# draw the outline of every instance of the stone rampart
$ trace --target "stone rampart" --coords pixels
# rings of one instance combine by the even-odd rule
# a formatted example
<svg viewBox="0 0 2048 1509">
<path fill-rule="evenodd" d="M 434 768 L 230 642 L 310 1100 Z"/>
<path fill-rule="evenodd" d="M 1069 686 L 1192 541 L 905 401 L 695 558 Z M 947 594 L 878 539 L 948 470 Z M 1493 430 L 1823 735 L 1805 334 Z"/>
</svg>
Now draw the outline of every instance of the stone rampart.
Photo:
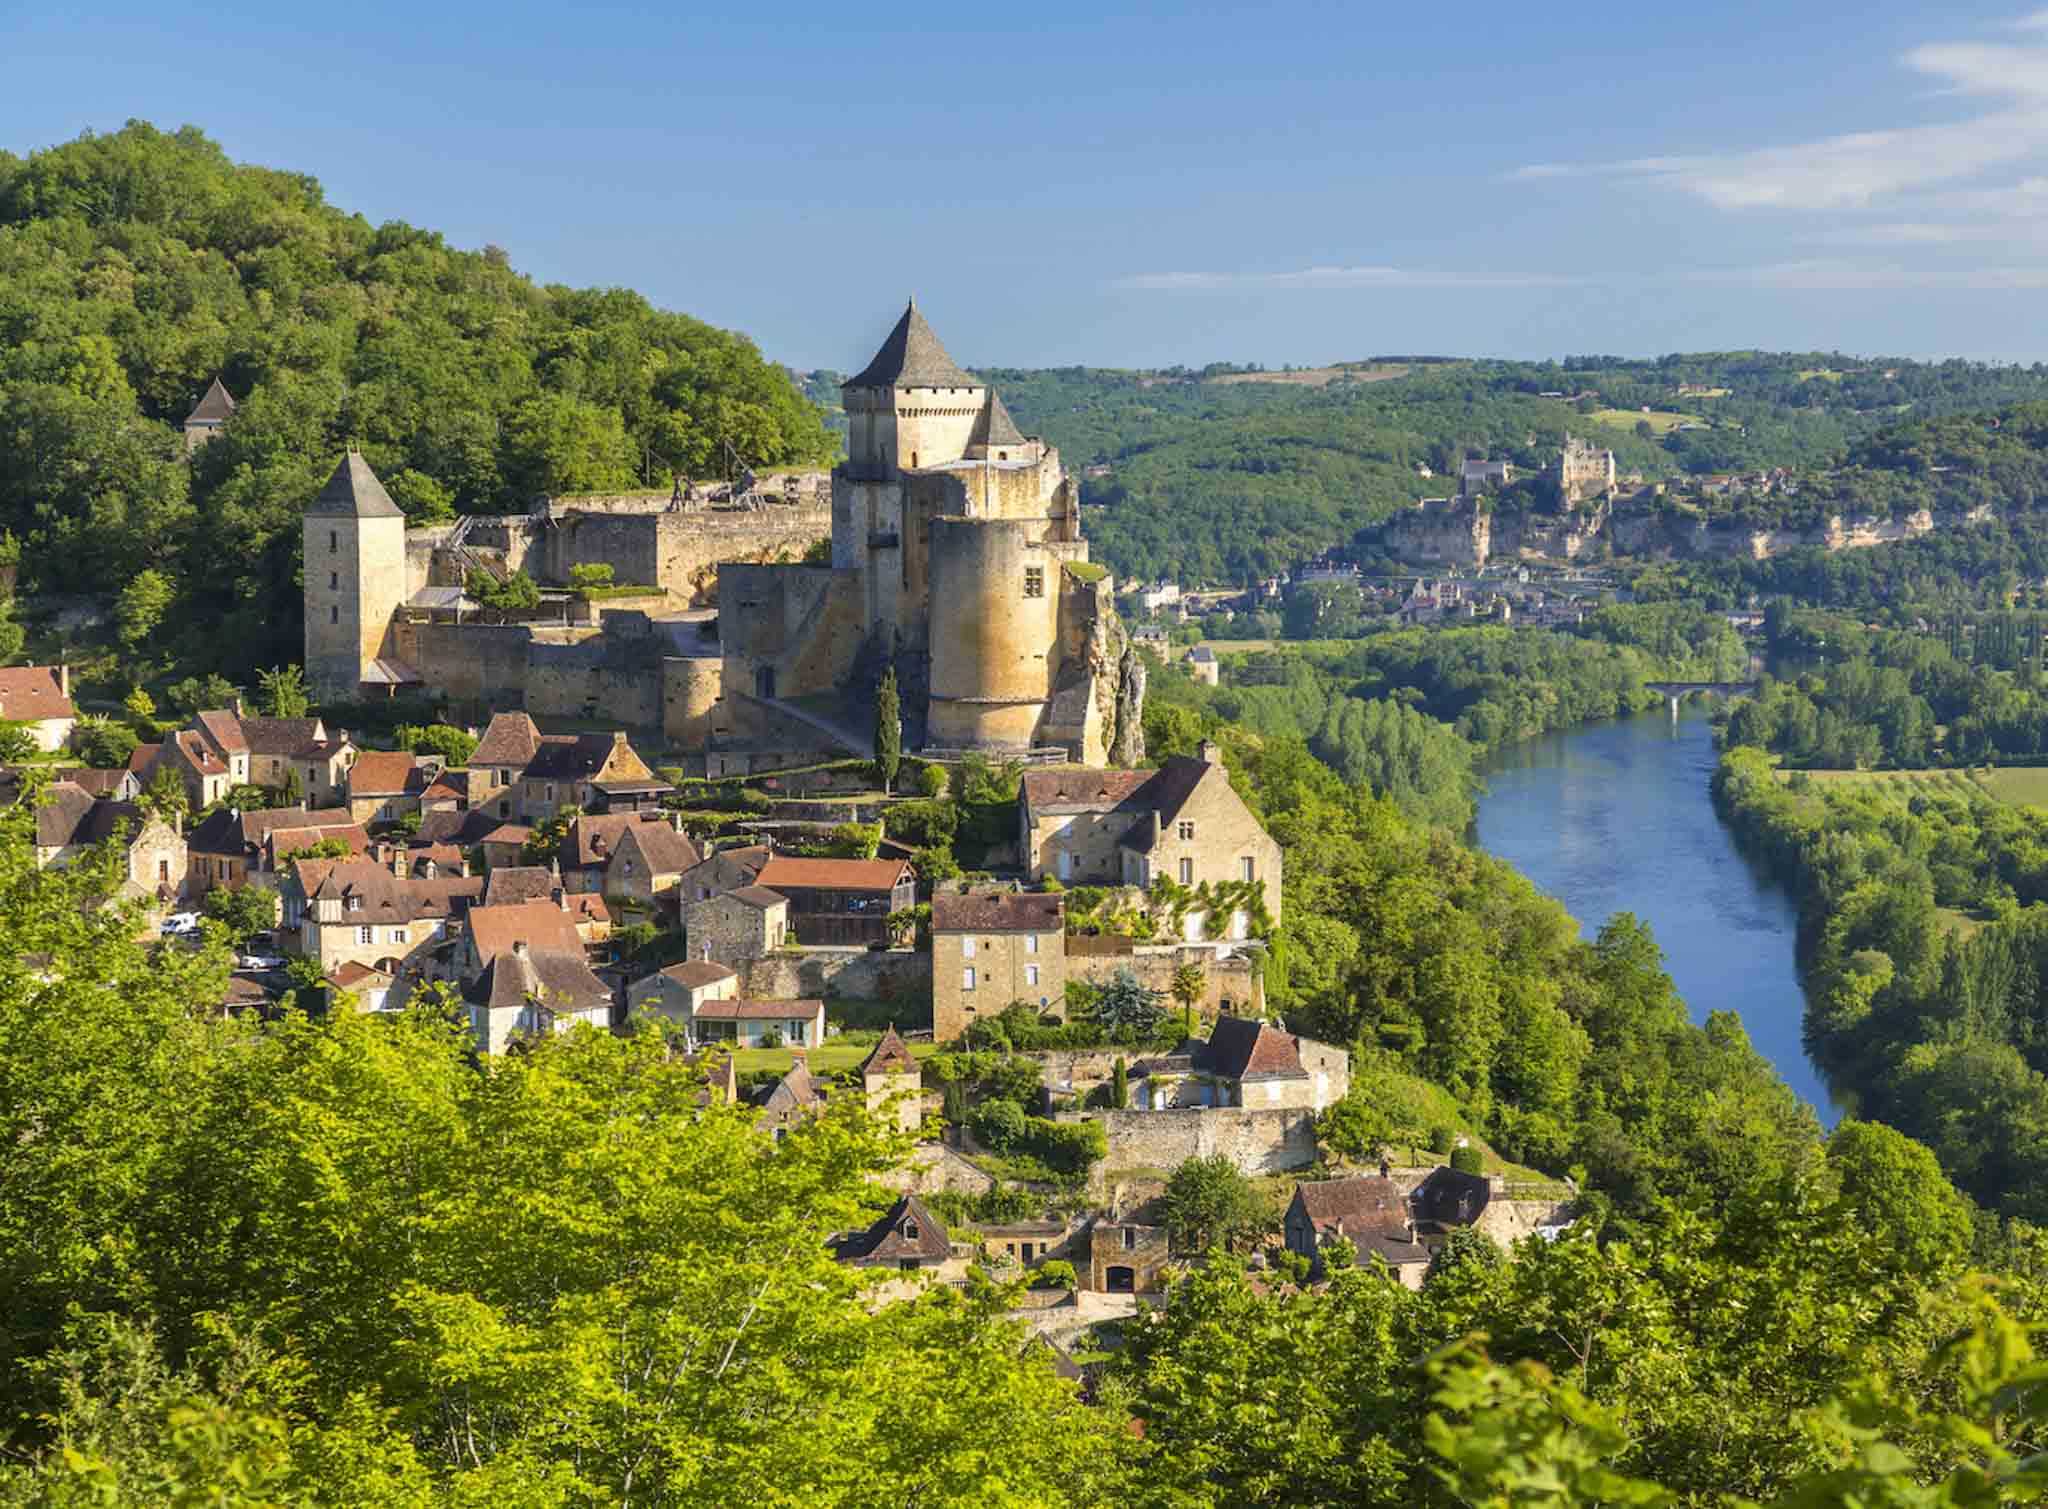
<svg viewBox="0 0 2048 1509">
<path fill-rule="evenodd" d="M 617 582 L 657 586 L 681 603 L 704 606 L 716 603 L 719 565 L 800 562 L 812 545 L 830 535 L 830 505 L 807 501 L 801 504 L 771 504 L 758 509 L 610 512 L 570 508 L 548 532 L 547 573 L 550 580 L 567 581 L 571 567 L 584 564 L 610 564 Z"/>
<path fill-rule="evenodd" d="M 1316 1161 L 1315 1113 L 1306 1109 L 1247 1109 L 1234 1106 L 1154 1111 L 1114 1111 L 1089 1113 L 1102 1121 L 1109 1151 L 1095 1173 L 1098 1180 L 1109 1172 L 1137 1167 L 1170 1170 L 1192 1157 L 1226 1156 L 1246 1175 L 1276 1173 L 1310 1166 Z M 1056 1119 L 1064 1121 L 1087 1119 L 1079 1113 L 1064 1113 Z"/>
<path fill-rule="evenodd" d="M 430 692 L 447 695 L 452 701 L 501 708 L 524 707 L 528 653 L 533 631 L 526 625 L 416 623 L 401 621 L 394 628 L 397 657 L 420 671 Z"/>
<path fill-rule="evenodd" d="M 931 955 L 924 951 L 809 948 L 770 954 L 741 964 L 741 993 L 745 998 L 775 1000 L 840 997 L 859 1000 L 899 1000 L 918 1003 L 905 1009 L 919 1013 L 919 1018 L 898 1021 L 900 1031 L 927 1031 L 931 976 Z"/>
</svg>

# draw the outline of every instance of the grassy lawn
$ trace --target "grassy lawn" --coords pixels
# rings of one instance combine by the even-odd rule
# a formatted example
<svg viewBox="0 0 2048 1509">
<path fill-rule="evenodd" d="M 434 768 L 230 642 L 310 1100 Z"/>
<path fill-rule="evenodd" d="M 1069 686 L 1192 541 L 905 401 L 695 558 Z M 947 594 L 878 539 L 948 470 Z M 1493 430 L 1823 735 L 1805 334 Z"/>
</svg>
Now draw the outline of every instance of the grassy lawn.
<svg viewBox="0 0 2048 1509">
<path fill-rule="evenodd" d="M 811 1049 L 808 1054 L 809 1066 L 815 1072 L 831 1072 L 858 1066 L 873 1052 L 873 1045 L 844 1045 L 829 1043 L 822 1047 Z M 740 1073 L 765 1070 L 785 1072 L 793 1065 L 793 1054 L 786 1049 L 743 1049 L 735 1053 L 735 1070 Z M 934 1043 L 913 1043 L 908 1045 L 914 1058 L 922 1060 L 938 1050 Z"/>
<path fill-rule="evenodd" d="M 1631 430 L 1639 423 L 1647 422 L 1655 434 L 1661 437 L 1683 423 L 1708 423 L 1702 416 L 1672 411 L 1653 411 L 1645 413 L 1636 410 L 1604 409 L 1595 411 L 1588 416 L 1593 422 Z"/>
<path fill-rule="evenodd" d="M 1935 914 L 1942 927 L 1962 941 L 1966 941 L 1985 924 L 1983 920 L 1967 912 L 1955 908 L 1937 907 Z"/>
<path fill-rule="evenodd" d="M 1870 788 L 1902 801 L 1915 792 L 1960 796 L 1984 795 L 2002 803 L 2048 808 L 2048 767 L 2004 767 L 1985 770 L 1967 770 L 1954 768 L 1877 771 L 1810 770 L 1804 771 L 1779 770 L 1778 778 L 1784 782 L 1799 774 L 1820 786 L 1853 786 Z"/>
<path fill-rule="evenodd" d="M 1976 773 L 1975 778 L 1977 784 L 1999 800 L 2010 804 L 2048 807 L 2048 767 L 2003 767 Z"/>
</svg>

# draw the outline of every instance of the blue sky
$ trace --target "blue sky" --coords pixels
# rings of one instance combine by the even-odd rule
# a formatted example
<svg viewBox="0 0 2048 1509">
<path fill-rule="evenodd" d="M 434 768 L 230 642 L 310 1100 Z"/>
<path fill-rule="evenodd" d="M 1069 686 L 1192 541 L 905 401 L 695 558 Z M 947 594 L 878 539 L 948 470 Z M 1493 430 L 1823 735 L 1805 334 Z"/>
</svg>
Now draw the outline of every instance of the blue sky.
<svg viewBox="0 0 2048 1509">
<path fill-rule="evenodd" d="M 341 207 L 439 229 L 458 245 L 499 244 L 539 279 L 636 287 L 657 302 L 752 334 L 769 354 L 801 366 L 858 367 L 914 291 L 957 358 L 971 365 L 1305 363 L 1408 352 L 1533 356 L 1747 347 L 2048 361 L 2048 11 L 1959 5 L 1465 6 L 1294 3 L 1106 9 L 1093 5 L 647 7 L 360 3 L 319 9 L 229 2 L 171 7 L 105 3 L 0 16 L 0 146 L 20 153 L 134 117 L 202 127 L 238 159 L 312 173 Z"/>
</svg>

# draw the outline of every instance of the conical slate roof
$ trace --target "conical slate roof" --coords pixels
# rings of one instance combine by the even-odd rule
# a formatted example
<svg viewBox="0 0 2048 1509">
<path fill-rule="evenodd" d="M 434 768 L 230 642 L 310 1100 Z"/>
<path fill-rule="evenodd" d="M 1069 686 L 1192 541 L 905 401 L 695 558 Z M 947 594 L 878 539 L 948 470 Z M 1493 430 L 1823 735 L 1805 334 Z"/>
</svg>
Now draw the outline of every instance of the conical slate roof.
<svg viewBox="0 0 2048 1509">
<path fill-rule="evenodd" d="M 854 388 L 939 387 L 980 387 L 980 383 L 954 363 L 913 301 L 867 367 L 843 385 Z"/>
<path fill-rule="evenodd" d="M 971 446 L 1022 446 L 1027 442 L 996 392 L 990 388 L 984 406 L 976 421 L 968 443 Z"/>
<path fill-rule="evenodd" d="M 216 375 L 204 394 L 187 417 L 185 423 L 211 422 L 216 423 L 225 421 L 233 412 L 236 406 L 235 401 Z"/>
<path fill-rule="evenodd" d="M 402 511 L 394 502 L 361 454 L 352 450 L 347 452 L 326 485 L 307 510 L 309 515 L 368 517 L 403 517 Z"/>
</svg>

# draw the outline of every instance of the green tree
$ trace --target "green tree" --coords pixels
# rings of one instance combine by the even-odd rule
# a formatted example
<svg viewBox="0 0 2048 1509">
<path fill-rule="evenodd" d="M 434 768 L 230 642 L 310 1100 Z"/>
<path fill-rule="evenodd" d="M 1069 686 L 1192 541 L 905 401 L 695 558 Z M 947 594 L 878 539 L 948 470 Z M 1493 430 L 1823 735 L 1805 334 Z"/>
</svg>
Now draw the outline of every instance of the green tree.
<svg viewBox="0 0 2048 1509">
<path fill-rule="evenodd" d="M 123 709 L 129 716 L 133 725 L 140 729 L 149 727 L 156 711 L 155 702 L 144 688 L 138 685 L 132 688 L 123 701 Z"/>
<path fill-rule="evenodd" d="M 137 799 L 140 806 L 177 828 L 181 829 L 191 809 L 186 785 L 175 770 L 165 764 L 159 767 Z"/>
<path fill-rule="evenodd" d="M 572 589 L 600 589 L 612 587 L 614 578 L 614 567 L 608 563 L 578 563 L 570 567 L 569 584 Z"/>
<path fill-rule="evenodd" d="M 120 593 L 115 604 L 115 617 L 120 641 L 131 651 L 138 651 L 161 625 L 175 597 L 175 590 L 169 579 L 156 569 L 146 569 L 136 575 Z"/>
<path fill-rule="evenodd" d="M 901 727 L 900 704 L 894 667 L 884 669 L 876 700 L 875 764 L 886 794 L 892 791 L 901 760 Z"/>
<path fill-rule="evenodd" d="M 298 664 L 287 664 L 259 672 L 257 677 L 259 688 L 258 704 L 264 716 L 275 718 L 302 718 L 309 712 L 310 701 L 305 688 L 303 670 Z"/>
<path fill-rule="evenodd" d="M 1840 1180 L 1842 1198 L 1853 1209 L 1858 1223 L 1879 1238 L 1876 1249 L 1883 1261 L 1920 1273 L 1940 1272 L 1957 1266 L 1969 1252 L 1972 1222 L 1969 1204 L 1954 1190 L 1931 1150 L 1888 1127 L 1848 1117 L 1836 1127 L 1827 1144 L 1828 1166 Z"/>
<path fill-rule="evenodd" d="M 1162 993 L 1144 985 L 1126 965 L 1114 972 L 1108 981 L 1103 982 L 1088 1004 L 1088 1014 L 1104 1031 L 1125 1040 L 1141 1040 L 1156 1033 L 1165 1015 L 1160 1005 Z"/>
<path fill-rule="evenodd" d="M 1230 1245 L 1257 1232 L 1264 1225 L 1259 1201 L 1249 1181 L 1226 1154 L 1185 1159 L 1169 1177 L 1162 1199 L 1164 1223 L 1175 1246 L 1186 1252 Z"/>
<path fill-rule="evenodd" d="M 449 767 L 460 768 L 466 766 L 479 740 L 462 729 L 450 724 L 438 723 L 424 726 L 403 724 L 396 730 L 395 741 L 400 750 L 440 755 Z"/>
<path fill-rule="evenodd" d="M 1128 1109 L 1130 1104 L 1130 1096 L 1127 1060 L 1119 1054 L 1113 1069 L 1111 1089 L 1111 1108 L 1119 1111 Z"/>
<path fill-rule="evenodd" d="M 1193 961 L 1177 966 L 1170 980 L 1169 993 L 1182 1008 L 1185 1015 L 1188 1033 L 1192 1035 L 1195 1029 L 1195 1009 L 1207 993 L 1207 975 L 1201 964 Z"/>
<path fill-rule="evenodd" d="M 204 916 L 221 924 L 225 940 L 232 949 L 243 949 L 254 934 L 271 930 L 278 921 L 278 899 L 275 892 L 260 886 L 248 885 L 237 887 L 217 886 L 207 892 L 201 907 Z"/>
<path fill-rule="evenodd" d="M 21 720 L 0 720 L 0 760 L 17 763 L 33 758 L 40 749 L 33 723 Z"/>
<path fill-rule="evenodd" d="M 96 715 L 88 715 L 77 720 L 73 732 L 73 747 L 87 765 L 100 769 L 118 769 L 126 766 L 140 742 L 133 728 Z"/>
</svg>

